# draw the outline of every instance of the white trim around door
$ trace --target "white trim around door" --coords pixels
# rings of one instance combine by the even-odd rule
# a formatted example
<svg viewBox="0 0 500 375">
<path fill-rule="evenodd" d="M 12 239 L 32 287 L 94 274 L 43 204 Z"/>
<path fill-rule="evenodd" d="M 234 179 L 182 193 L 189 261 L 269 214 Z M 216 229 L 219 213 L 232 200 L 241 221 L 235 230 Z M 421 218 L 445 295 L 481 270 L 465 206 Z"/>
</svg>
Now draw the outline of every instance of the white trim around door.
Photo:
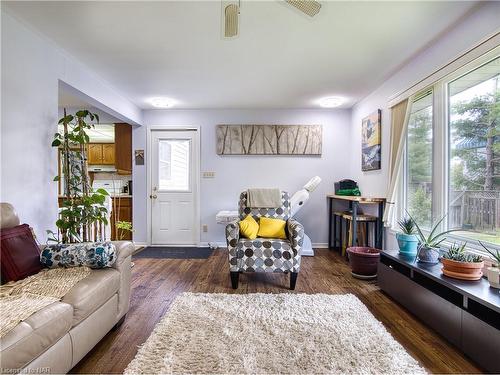
<svg viewBox="0 0 500 375">
<path fill-rule="evenodd" d="M 200 128 L 197 126 L 159 126 L 153 125 L 147 127 L 147 147 L 146 151 L 147 169 L 147 189 L 146 193 L 147 207 L 147 222 L 148 244 L 154 246 L 200 246 L 200 240 L 200 157 Z M 177 241 L 161 243 L 161 238 L 166 238 L 169 236 L 163 236 L 153 235 L 153 215 L 157 210 L 153 208 L 154 200 L 159 199 L 158 186 L 153 186 L 153 179 L 156 178 L 153 172 L 153 156 L 158 152 L 154 150 L 155 145 L 153 139 L 158 140 L 158 134 L 164 134 L 165 138 L 178 139 L 183 139 L 183 133 L 186 139 L 190 139 L 190 146 L 191 170 L 189 181 L 189 190 L 193 195 L 193 218 L 192 237 L 189 239 L 183 238 Z M 175 194 L 179 191 L 171 191 Z"/>
</svg>

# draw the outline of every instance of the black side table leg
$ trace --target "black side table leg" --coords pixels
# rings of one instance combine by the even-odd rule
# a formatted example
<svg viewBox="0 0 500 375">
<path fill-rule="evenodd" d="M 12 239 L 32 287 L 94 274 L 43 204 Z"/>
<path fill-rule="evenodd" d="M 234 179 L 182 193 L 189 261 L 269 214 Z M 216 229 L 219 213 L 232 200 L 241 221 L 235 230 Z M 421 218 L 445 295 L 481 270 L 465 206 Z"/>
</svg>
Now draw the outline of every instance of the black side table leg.
<svg viewBox="0 0 500 375">
<path fill-rule="evenodd" d="M 377 226 L 376 230 L 377 234 L 376 244 L 376 248 L 381 249 L 382 249 L 383 243 L 383 230 L 384 232 L 383 223 L 384 205 L 384 201 L 379 203 L 378 211 Z"/>
<path fill-rule="evenodd" d="M 352 243 L 347 245 L 350 246 L 357 246 L 357 218 L 358 202 L 353 200 L 352 205 L 352 233 L 351 237 L 352 239 Z"/>
<path fill-rule="evenodd" d="M 332 198 L 328 197 L 328 209 L 327 207 L 328 213 L 328 247 L 331 248 L 335 246 L 333 245 L 332 244 L 332 202 Z"/>
<path fill-rule="evenodd" d="M 333 243 L 330 249 L 336 250 L 337 246 L 337 215 L 334 214 L 333 217 Z"/>
</svg>

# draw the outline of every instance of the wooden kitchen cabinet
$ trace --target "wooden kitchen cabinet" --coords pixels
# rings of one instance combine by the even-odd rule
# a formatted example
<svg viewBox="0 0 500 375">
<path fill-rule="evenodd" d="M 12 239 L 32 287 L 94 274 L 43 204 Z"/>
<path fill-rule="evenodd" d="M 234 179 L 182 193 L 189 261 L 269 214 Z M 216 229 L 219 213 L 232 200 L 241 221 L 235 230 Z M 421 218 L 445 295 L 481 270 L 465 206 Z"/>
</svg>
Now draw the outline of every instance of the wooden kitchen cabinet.
<svg viewBox="0 0 500 375">
<path fill-rule="evenodd" d="M 127 175 L 132 174 L 132 126 L 128 124 L 124 123 L 115 123 L 114 132 L 115 130 L 115 165 L 118 174 Z"/>
<path fill-rule="evenodd" d="M 103 156 L 103 152 L 102 145 L 100 144 L 89 144 L 88 147 L 88 156 L 87 154 L 88 160 L 88 164 L 92 165 L 93 164 L 101 164 L 102 162 Z"/>
<path fill-rule="evenodd" d="M 115 165 L 115 145 L 111 143 L 106 144 L 95 143 L 88 144 L 88 165 Z"/>
<path fill-rule="evenodd" d="M 116 235 L 115 222 L 115 216 L 118 221 L 125 221 L 132 222 L 132 197 L 112 197 L 113 206 L 111 217 L 111 240 L 132 240 L 132 233 L 127 231 L 120 231 Z"/>
<path fill-rule="evenodd" d="M 115 144 L 102 144 L 102 152 L 103 156 L 102 159 L 102 164 L 107 165 L 114 165 L 115 163 Z"/>
</svg>

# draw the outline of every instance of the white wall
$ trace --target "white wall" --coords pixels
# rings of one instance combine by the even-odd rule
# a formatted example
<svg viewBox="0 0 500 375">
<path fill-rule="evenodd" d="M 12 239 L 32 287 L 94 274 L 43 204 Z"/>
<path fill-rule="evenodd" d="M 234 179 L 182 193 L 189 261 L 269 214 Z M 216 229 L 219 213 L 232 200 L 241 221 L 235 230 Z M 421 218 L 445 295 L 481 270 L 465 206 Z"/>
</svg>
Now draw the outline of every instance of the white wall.
<svg viewBox="0 0 500 375">
<path fill-rule="evenodd" d="M 83 109 L 87 109 L 91 112 L 97 114 L 99 117 L 99 124 L 108 124 L 119 123 L 123 122 L 123 121 L 99 109 L 89 105 L 77 107 L 66 107 L 67 114 L 73 114 L 77 111 Z M 62 118 L 64 115 L 64 107 L 58 107 L 58 118 Z M 93 123 L 97 124 L 97 120 L 91 121 L 89 119 L 88 123 Z"/>
<path fill-rule="evenodd" d="M 374 196 L 385 196 L 388 185 L 388 171 L 390 140 L 391 113 L 388 107 L 389 98 L 409 88 L 415 83 L 428 76 L 474 46 L 480 41 L 498 31 L 500 26 L 500 2 L 487 2 L 479 7 L 432 44 L 415 56 L 405 65 L 365 98 L 356 104 L 352 109 L 350 133 L 351 150 L 350 167 L 350 174 L 359 184 L 363 195 Z M 382 169 L 377 171 L 361 172 L 361 125 L 362 119 L 377 109 L 382 109 Z M 392 236 L 386 236 L 387 247 L 393 248 L 397 246 Z"/>
<path fill-rule="evenodd" d="M 196 125 L 201 127 L 201 171 L 213 171 L 217 174 L 214 179 L 201 179 L 201 223 L 208 224 L 209 233 L 201 233 L 201 242 L 224 242 L 224 226 L 215 223 L 215 215 L 221 209 L 236 209 L 240 192 L 249 187 L 278 187 L 293 193 L 304 185 L 313 175 L 318 175 L 324 180 L 312 195 L 310 200 L 297 217 L 304 225 L 314 243 L 327 243 L 327 205 L 325 194 L 333 190 L 333 182 L 347 176 L 349 168 L 348 159 L 351 152 L 349 138 L 350 110 L 150 110 L 144 112 L 144 125 L 181 126 Z M 216 154 L 216 124 L 323 124 L 323 153 L 321 157 L 308 156 L 304 157 L 292 156 L 220 156 Z M 149 194 L 146 190 L 146 166 L 134 166 L 133 175 L 134 213 L 134 240 L 138 242 L 148 242 L 146 225 L 147 213 L 146 207 Z M 133 130 L 133 149 L 146 149 L 146 139 L 147 129 L 140 127 Z"/>
<path fill-rule="evenodd" d="M 25 26 L 2 9 L 1 18 L 1 108 L 1 148 L 0 201 L 11 202 L 17 209 L 23 221 L 33 226 L 40 240 L 44 242 L 46 229 L 54 229 L 54 223 L 57 218 L 57 184 L 51 181 L 57 170 L 57 154 L 50 146 L 53 135 L 57 129 L 58 111 L 58 85 L 60 80 L 100 102 L 115 113 L 120 113 L 125 122 L 140 123 L 142 114 L 138 108 L 115 91 L 105 82 L 43 37 Z"/>
</svg>

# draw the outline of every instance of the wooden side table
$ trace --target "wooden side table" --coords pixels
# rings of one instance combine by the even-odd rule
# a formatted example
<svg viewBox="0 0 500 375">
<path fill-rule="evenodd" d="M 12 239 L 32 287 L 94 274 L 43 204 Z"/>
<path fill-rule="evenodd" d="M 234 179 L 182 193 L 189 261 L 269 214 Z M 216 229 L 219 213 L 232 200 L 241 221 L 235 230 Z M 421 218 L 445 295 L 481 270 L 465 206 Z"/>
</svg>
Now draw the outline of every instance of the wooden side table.
<svg viewBox="0 0 500 375">
<path fill-rule="evenodd" d="M 334 211 L 333 202 L 338 201 L 348 202 L 352 223 L 351 233 L 352 233 L 346 246 L 353 246 L 357 241 L 358 208 L 360 204 L 378 204 L 378 215 L 376 221 L 376 235 L 375 248 L 382 249 L 384 229 L 382 219 L 385 206 L 385 198 L 354 196 L 342 196 L 334 194 L 327 194 L 329 222 L 328 239 L 329 248 L 333 248 L 335 245 L 335 239 L 331 237 L 333 232 L 336 231 L 332 224 L 333 224 Z"/>
<path fill-rule="evenodd" d="M 374 246 L 378 243 L 377 222 L 378 217 L 373 215 L 359 214 L 356 217 L 356 221 L 350 213 L 344 213 L 340 216 L 346 221 L 346 230 L 345 241 L 342 245 L 342 255 L 345 256 L 347 247 L 352 246 L 369 246 L 369 224 L 373 224 L 374 228 L 374 239 L 373 244 Z M 359 232 L 362 237 L 361 242 L 359 239 L 357 243 L 353 241 L 353 229 L 354 221 L 358 222 L 357 223 L 357 227 L 359 226 Z M 365 245 L 359 245 L 363 241 Z M 356 232 L 356 237 L 358 234 Z"/>
</svg>

